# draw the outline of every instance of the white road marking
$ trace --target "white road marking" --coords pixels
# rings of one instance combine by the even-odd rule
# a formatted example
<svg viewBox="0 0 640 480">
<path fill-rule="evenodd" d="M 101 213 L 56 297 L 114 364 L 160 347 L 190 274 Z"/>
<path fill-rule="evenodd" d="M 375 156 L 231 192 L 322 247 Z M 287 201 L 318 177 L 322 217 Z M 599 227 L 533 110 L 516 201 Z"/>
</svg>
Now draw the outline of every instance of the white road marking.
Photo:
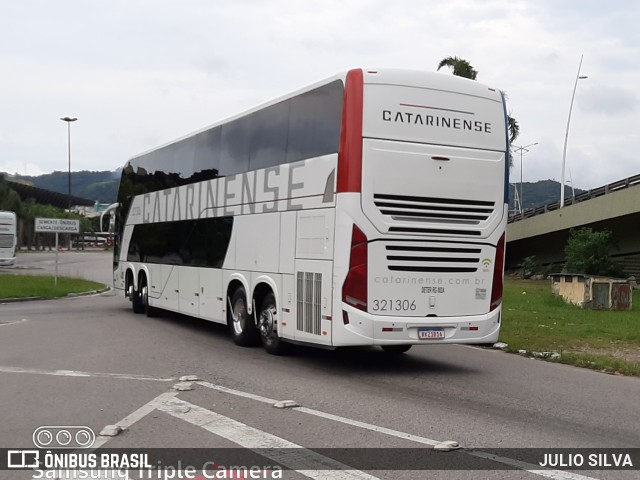
<svg viewBox="0 0 640 480">
<path fill-rule="evenodd" d="M 261 455 L 267 456 L 278 463 L 293 468 L 299 464 L 309 465 L 308 469 L 296 471 L 310 478 L 331 480 L 336 479 L 378 479 L 376 477 L 324 456 L 282 438 L 247 425 L 238 421 L 179 399 L 174 398 L 165 401 L 159 406 L 160 410 L 180 419 L 197 426 L 248 449 L 278 449 L 267 453 L 260 452 Z"/>
<path fill-rule="evenodd" d="M 258 401 L 264 403 L 273 404 L 280 400 L 278 400 L 265 397 L 233 389 L 219 385 L 213 384 L 209 382 L 203 381 L 197 381 L 195 383 L 204 387 L 226 393 L 233 395 L 242 397 Z"/>
<path fill-rule="evenodd" d="M 69 370 L 51 370 L 31 368 L 12 367 L 6 366 L 0 366 L 0 373 L 20 373 L 56 376 L 79 377 L 108 378 L 112 378 L 134 380 L 168 382 L 175 381 L 175 378 L 158 378 L 144 375 L 111 373 L 93 372 L 88 372 Z"/>
<path fill-rule="evenodd" d="M 146 404 L 142 406 L 115 424 L 125 429 L 128 429 L 133 425 L 154 411 L 159 410 L 164 403 L 173 400 L 178 393 L 177 391 L 173 392 L 169 392 L 161 394 Z M 114 437 L 104 436 L 97 436 L 91 450 L 97 449 L 103 446 Z"/>
<path fill-rule="evenodd" d="M 166 392 L 156 397 L 152 400 L 139 408 L 116 423 L 116 424 L 124 429 L 128 429 L 137 422 L 141 420 L 146 416 L 156 410 L 165 402 L 172 400 L 178 392 Z M 119 476 L 113 474 L 111 470 L 93 470 L 89 471 L 79 470 L 75 470 L 74 473 L 82 472 L 86 476 L 78 475 L 77 478 L 102 478 L 103 474 L 105 478 L 119 478 Z M 106 436 L 97 436 L 95 441 L 90 449 L 83 450 L 83 453 L 88 453 L 102 447 L 114 437 Z M 61 469 L 61 477 L 56 477 L 61 480 L 65 478 L 73 478 L 69 472 Z M 43 477 L 37 472 L 32 475 L 33 480 Z"/>
<path fill-rule="evenodd" d="M 294 407 L 290 409 L 308 414 L 357 427 L 412 441 L 423 444 L 434 446 L 443 442 L 436 440 L 430 439 L 370 424 L 328 413 L 304 407 Z M 236 390 L 202 381 L 196 383 L 202 386 L 233 395 L 251 399 L 272 405 L 278 401 L 278 400 L 268 398 L 249 393 Z"/>
<path fill-rule="evenodd" d="M 378 478 L 361 471 L 353 469 L 347 465 L 316 453 L 301 446 L 201 407 L 176 398 L 177 392 L 169 392 L 160 395 L 115 424 L 128 430 L 135 423 L 156 410 L 161 411 L 204 429 L 248 449 L 282 449 L 270 453 L 269 458 L 282 465 L 310 465 L 310 470 L 296 470 L 300 473 L 310 478 L 321 480 L 377 480 Z M 98 437 L 91 450 L 103 447 L 112 437 Z"/>
<path fill-rule="evenodd" d="M 0 326 L 15 325 L 13 324 L 23 323 L 28 321 L 28 319 L 22 318 L 24 319 L 5 322 L 0 322 Z"/>
<path fill-rule="evenodd" d="M 304 407 L 294 407 L 293 410 L 376 432 L 422 444 L 434 446 L 443 442 L 427 438 L 363 422 L 316 410 Z M 462 449 L 462 451 L 470 455 L 487 459 L 517 468 L 539 476 L 556 480 L 598 480 L 594 478 L 569 472 L 541 468 L 540 466 L 516 460 L 479 451 Z M 275 404 L 276 400 L 210 383 L 201 381 L 196 383 L 202 386 L 222 392 L 258 401 L 269 404 Z"/>
<path fill-rule="evenodd" d="M 431 439 L 375 425 L 343 417 L 328 413 L 306 408 L 306 407 L 291 408 L 298 411 L 342 423 L 391 436 L 423 444 L 434 446 L 444 442 L 443 441 Z"/>
<path fill-rule="evenodd" d="M 274 453 L 269 455 L 272 460 L 284 465 L 288 465 L 287 461 L 297 464 L 303 463 L 313 466 L 317 465 L 317 469 L 298 470 L 299 473 L 314 479 L 378 479 L 366 473 L 352 469 L 348 466 L 269 433 L 254 428 L 233 419 L 176 398 L 178 391 L 172 391 L 160 395 L 115 424 L 127 429 L 146 416 L 156 410 L 162 411 L 211 432 L 243 447 L 251 449 L 271 448 L 284 449 L 299 449 L 300 453 L 283 450 L 282 454 Z M 462 450 L 466 454 L 508 465 L 535 475 L 555 480 L 598 480 L 593 477 L 562 471 L 540 468 L 540 466 L 476 450 Z M 435 440 L 304 407 L 294 407 L 293 410 L 364 429 L 426 445 L 435 446 L 443 441 Z M 25 373 L 57 376 L 111 378 L 158 381 L 175 381 L 175 378 L 161 379 L 149 376 L 63 370 L 47 370 L 0 366 L 0 373 Z M 272 405 L 278 400 L 202 381 L 193 382 L 206 388 Z M 104 437 L 98 436 L 91 450 L 104 446 L 112 437 Z"/>
</svg>

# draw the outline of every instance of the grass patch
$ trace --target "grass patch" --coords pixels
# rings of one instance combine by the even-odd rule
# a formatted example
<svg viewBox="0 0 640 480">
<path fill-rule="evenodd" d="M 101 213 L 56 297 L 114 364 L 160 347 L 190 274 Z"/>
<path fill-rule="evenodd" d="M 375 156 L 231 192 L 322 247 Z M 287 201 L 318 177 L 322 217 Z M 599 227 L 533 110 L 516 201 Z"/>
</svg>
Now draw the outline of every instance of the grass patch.
<svg viewBox="0 0 640 480">
<path fill-rule="evenodd" d="M 82 279 L 63 277 L 58 276 L 57 285 L 54 285 L 54 276 L 38 276 L 24 275 L 0 274 L 0 299 L 21 298 L 37 297 L 46 298 L 53 298 L 62 297 L 74 293 L 80 293 L 103 290 L 107 287 L 104 284 Z"/>
<path fill-rule="evenodd" d="M 522 349 L 531 352 L 557 352 L 561 354 L 560 362 L 612 373 L 621 373 L 629 375 L 640 375 L 640 292 L 633 291 L 633 309 L 629 311 L 600 311 L 584 309 L 565 303 L 563 299 L 552 294 L 550 280 L 538 281 L 507 278 L 503 298 L 503 321 L 500 340 L 508 344 L 508 351 L 517 352 Z"/>
</svg>

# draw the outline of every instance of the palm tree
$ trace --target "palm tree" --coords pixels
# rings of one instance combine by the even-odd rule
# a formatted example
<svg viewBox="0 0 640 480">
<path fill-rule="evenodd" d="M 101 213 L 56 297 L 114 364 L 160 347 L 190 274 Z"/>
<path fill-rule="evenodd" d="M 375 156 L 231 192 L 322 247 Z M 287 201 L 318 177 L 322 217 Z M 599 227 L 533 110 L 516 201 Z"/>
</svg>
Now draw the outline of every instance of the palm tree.
<svg viewBox="0 0 640 480">
<path fill-rule="evenodd" d="M 457 57 L 453 57 L 449 56 L 441 60 L 437 68 L 438 72 L 442 67 L 451 67 L 453 75 L 475 80 L 477 79 L 478 72 L 467 60 Z M 516 119 L 509 115 L 508 116 L 508 122 L 509 140 L 512 144 L 519 135 L 519 125 Z M 501 93 L 506 97 L 505 91 Z"/>
<path fill-rule="evenodd" d="M 438 71 L 443 67 L 450 67 L 453 71 L 453 75 L 462 77 L 467 78 L 472 80 L 476 80 L 478 72 L 472 66 L 468 61 L 457 57 L 445 57 L 439 64 L 437 69 Z"/>
<path fill-rule="evenodd" d="M 516 119 L 509 114 L 508 117 L 508 122 L 509 140 L 511 144 L 515 141 L 519 134 L 519 125 Z"/>
</svg>

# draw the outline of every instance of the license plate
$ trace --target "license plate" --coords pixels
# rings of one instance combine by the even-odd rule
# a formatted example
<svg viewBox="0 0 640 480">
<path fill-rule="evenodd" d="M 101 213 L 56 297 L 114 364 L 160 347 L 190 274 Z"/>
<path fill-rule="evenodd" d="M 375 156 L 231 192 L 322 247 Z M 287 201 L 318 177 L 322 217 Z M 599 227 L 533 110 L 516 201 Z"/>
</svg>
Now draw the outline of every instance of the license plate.
<svg viewBox="0 0 640 480">
<path fill-rule="evenodd" d="M 418 331 L 418 339 L 445 339 L 445 333 L 443 328 L 419 328 Z"/>
</svg>

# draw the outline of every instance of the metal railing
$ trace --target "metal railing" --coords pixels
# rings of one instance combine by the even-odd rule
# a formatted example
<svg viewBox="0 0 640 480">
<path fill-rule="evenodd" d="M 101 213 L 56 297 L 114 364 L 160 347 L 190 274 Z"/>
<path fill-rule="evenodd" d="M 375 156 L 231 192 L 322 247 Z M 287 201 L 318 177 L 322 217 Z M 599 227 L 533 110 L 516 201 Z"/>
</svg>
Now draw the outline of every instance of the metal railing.
<svg viewBox="0 0 640 480">
<path fill-rule="evenodd" d="M 592 189 L 575 196 L 575 198 L 566 198 L 564 205 L 565 207 L 582 202 L 611 193 L 635 186 L 640 184 L 640 175 L 636 175 L 598 188 Z M 511 223 L 559 209 L 559 200 L 539 207 L 527 209 L 510 215 L 508 222 Z"/>
</svg>

